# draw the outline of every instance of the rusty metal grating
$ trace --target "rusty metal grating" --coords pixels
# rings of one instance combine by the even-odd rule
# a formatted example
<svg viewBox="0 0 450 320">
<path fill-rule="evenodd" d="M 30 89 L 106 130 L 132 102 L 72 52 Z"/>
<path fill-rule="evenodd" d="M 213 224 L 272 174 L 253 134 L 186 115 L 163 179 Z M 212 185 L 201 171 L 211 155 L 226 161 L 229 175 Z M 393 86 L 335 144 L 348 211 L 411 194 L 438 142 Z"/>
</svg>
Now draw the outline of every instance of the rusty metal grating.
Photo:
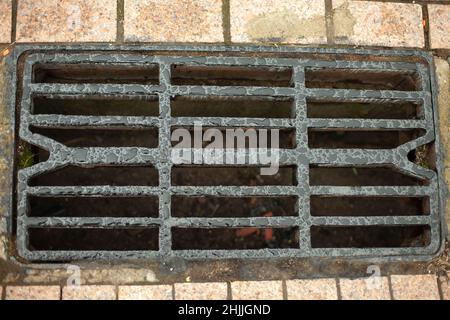
<svg viewBox="0 0 450 320">
<path fill-rule="evenodd" d="M 22 47 L 16 50 L 12 67 L 17 79 L 17 139 L 33 148 L 33 165 L 17 169 L 16 198 L 16 227 L 18 255 L 31 261 L 66 261 L 76 259 L 128 259 L 179 257 L 188 259 L 298 257 L 425 257 L 435 255 L 441 246 L 441 214 L 438 139 L 436 135 L 431 57 L 421 52 L 314 49 L 310 48 L 226 47 L 86 47 Z M 246 185 L 233 185 L 234 181 L 207 185 L 208 178 L 249 175 L 238 166 L 219 168 L 204 165 L 180 166 L 172 163 L 171 131 L 178 127 L 191 128 L 198 121 L 205 127 L 228 128 L 278 128 L 287 135 L 281 134 L 280 167 L 281 182 L 254 181 Z M 274 216 L 232 212 L 228 215 L 175 213 L 174 206 L 186 209 L 186 202 L 200 199 L 228 203 L 265 198 L 291 202 L 290 209 L 270 209 Z M 235 235 L 236 230 L 250 227 L 272 233 L 281 241 L 247 246 L 236 242 L 227 248 L 216 239 Z"/>
</svg>

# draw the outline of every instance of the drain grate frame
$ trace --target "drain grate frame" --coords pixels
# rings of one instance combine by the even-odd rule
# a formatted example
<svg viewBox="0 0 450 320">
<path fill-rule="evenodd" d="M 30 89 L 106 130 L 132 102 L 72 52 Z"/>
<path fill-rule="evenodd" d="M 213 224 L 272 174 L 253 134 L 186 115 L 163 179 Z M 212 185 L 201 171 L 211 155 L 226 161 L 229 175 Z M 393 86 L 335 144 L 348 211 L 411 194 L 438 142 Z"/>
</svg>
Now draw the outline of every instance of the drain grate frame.
<svg viewBox="0 0 450 320">
<path fill-rule="evenodd" d="M 285 47 L 281 48 L 262 47 L 180 46 L 23 46 L 17 46 L 9 62 L 13 89 L 19 82 L 20 94 L 12 93 L 10 101 L 13 106 L 16 99 L 20 100 L 18 134 L 24 141 L 50 151 L 49 160 L 17 172 L 17 205 L 16 230 L 18 255 L 30 261 L 62 261 L 84 259 L 129 259 L 177 257 L 193 259 L 293 257 L 334 257 L 409 258 L 432 257 L 440 250 L 442 243 L 442 186 L 439 138 L 435 131 L 438 116 L 435 109 L 434 74 L 431 55 L 420 51 L 363 50 Z M 296 113 L 293 119 L 201 118 L 203 126 L 249 126 L 253 127 L 296 128 L 297 148 L 281 151 L 281 165 L 296 165 L 298 177 L 307 177 L 310 164 L 346 165 L 387 164 L 395 166 L 402 171 L 429 181 L 427 186 L 391 187 L 358 187 L 310 186 L 307 179 L 299 179 L 296 186 L 235 187 L 184 187 L 170 185 L 170 127 L 191 125 L 200 118 L 187 117 L 171 118 L 170 113 L 170 97 L 187 95 L 288 97 L 293 99 Z M 28 246 L 28 231 L 29 227 L 74 228 L 119 228 L 124 227 L 149 228 L 159 226 L 159 251 L 31 251 Z M 28 217 L 28 196 L 59 196 L 63 195 L 110 196 L 157 196 L 159 200 L 159 218 L 72 218 Z M 211 228 L 243 227 L 247 226 L 280 228 L 298 227 L 300 248 L 288 249 L 236 250 L 171 250 L 171 227 Z M 183 196 L 298 196 L 298 217 L 251 218 L 175 218 L 170 215 L 170 195 Z M 31 94 L 44 94 L 48 96 L 108 94 L 117 95 L 158 95 L 160 112 L 160 117 L 92 116 L 57 116 L 31 114 Z M 159 187 L 83 187 L 65 187 L 29 186 L 28 181 L 32 176 L 68 165 L 120 165 L 153 164 L 159 171 Z M 375 226 L 408 226 L 425 225 L 430 227 L 430 241 L 429 246 L 418 248 L 312 248 L 310 230 L 314 226 Z M 130 65 L 155 64 L 159 65 L 159 84 L 62 84 L 32 83 L 33 65 L 43 63 L 112 63 Z M 290 67 L 293 71 L 293 87 L 241 87 L 190 85 L 171 85 L 170 80 L 171 66 L 175 64 L 238 66 Z M 46 137 L 30 133 L 30 124 L 44 127 L 63 126 L 94 126 L 158 127 L 160 148 L 110 148 L 107 152 L 99 148 L 69 148 Z M 346 196 L 425 196 L 430 198 L 430 214 L 426 216 L 343 217 L 312 217 L 309 211 L 309 197 L 322 195 Z M 387 70 L 417 72 L 420 78 L 421 90 L 413 91 L 306 88 L 305 81 L 305 68 L 332 68 L 377 71 Z M 425 135 L 391 150 L 340 149 L 336 150 L 310 149 L 307 144 L 308 128 L 386 129 L 399 129 L 420 128 L 426 130 Z M 310 98 L 321 100 L 332 99 L 336 101 L 412 101 L 421 103 L 421 118 L 417 120 L 351 119 L 316 119 L 306 117 L 306 101 Z M 410 150 L 434 141 L 438 156 L 436 172 L 415 165 L 406 158 Z M 357 56 L 356 60 L 333 60 L 333 57 L 347 57 L 347 55 Z M 366 61 L 369 56 L 382 57 L 381 61 Z M 412 62 L 416 58 L 422 62 Z M 409 62 L 400 61 L 407 58 Z"/>
</svg>

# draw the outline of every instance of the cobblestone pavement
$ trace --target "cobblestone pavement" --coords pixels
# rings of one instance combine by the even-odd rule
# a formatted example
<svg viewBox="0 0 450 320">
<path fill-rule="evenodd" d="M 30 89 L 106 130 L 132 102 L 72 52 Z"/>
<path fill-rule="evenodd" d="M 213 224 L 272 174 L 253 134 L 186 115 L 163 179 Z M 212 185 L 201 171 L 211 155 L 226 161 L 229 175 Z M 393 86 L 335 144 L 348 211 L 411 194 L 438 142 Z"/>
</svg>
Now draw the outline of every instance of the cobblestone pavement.
<svg viewBox="0 0 450 320">
<path fill-rule="evenodd" d="M 320 279 L 277 281 L 250 281 L 207 283 L 177 283 L 173 285 L 135 285 L 131 286 L 93 285 L 64 287 L 35 285 L 31 286 L 7 286 L 0 289 L 3 299 L 12 300 L 106 300 L 223 300 L 344 300 L 450 300 L 450 284 L 448 276 L 437 277 L 433 275 L 394 275 L 389 277 L 350 279 Z"/>
</svg>

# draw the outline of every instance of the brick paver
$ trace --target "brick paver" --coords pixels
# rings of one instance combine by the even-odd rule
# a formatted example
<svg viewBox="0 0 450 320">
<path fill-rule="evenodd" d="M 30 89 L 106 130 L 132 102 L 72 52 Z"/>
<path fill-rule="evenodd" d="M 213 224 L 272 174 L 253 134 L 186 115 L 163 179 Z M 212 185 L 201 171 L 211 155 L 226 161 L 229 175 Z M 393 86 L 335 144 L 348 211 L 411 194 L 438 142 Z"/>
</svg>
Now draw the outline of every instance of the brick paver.
<svg viewBox="0 0 450 320">
<path fill-rule="evenodd" d="M 309 44 L 314 43 L 321 44 L 326 43 L 325 5 L 323 1 L 297 0 L 298 1 L 284 0 L 249 0 L 245 1 L 235 0 L 230 0 L 230 13 L 231 37 L 233 42 L 269 42 L 288 43 Z"/>
<path fill-rule="evenodd" d="M 178 300 L 226 300 L 228 297 L 228 287 L 226 283 L 180 283 L 175 285 L 175 299 Z"/>
<path fill-rule="evenodd" d="M 10 43 L 11 41 L 11 34 L 12 12 L 12 0 L 4 0 L 0 1 L 0 43 Z"/>
<path fill-rule="evenodd" d="M 17 42 L 110 42 L 116 40 L 117 26 L 117 0 L 92 0 L 88 1 L 82 0 L 19 0 L 18 5 L 17 28 Z"/>
<path fill-rule="evenodd" d="M 238 282 L 231 282 L 232 296 L 232 300 L 279 300 L 283 299 L 282 281 L 240 281 Z"/>
<path fill-rule="evenodd" d="M 223 42 L 222 11 L 222 0 L 198 0 L 194 1 L 188 0 L 125 0 L 124 36 L 126 41 L 139 42 Z"/>
<path fill-rule="evenodd" d="M 287 296 L 288 300 L 338 300 L 336 281 L 335 279 L 318 279 L 316 280 L 292 280 L 286 281 L 287 292 Z"/>
<path fill-rule="evenodd" d="M 136 286 L 119 286 L 118 291 L 118 299 L 121 300 L 173 300 L 172 291 L 172 285 L 144 285 L 140 286 L 138 285 Z"/>
<path fill-rule="evenodd" d="M 387 277 L 378 277 L 380 278 L 360 279 L 339 279 L 340 284 L 341 298 L 344 300 L 390 300 L 389 281 Z"/>
<path fill-rule="evenodd" d="M 429 30 L 431 46 L 433 48 L 441 48 L 450 49 L 450 2 L 449 5 L 428 5 L 429 24 L 430 28 Z"/>
<path fill-rule="evenodd" d="M 443 276 L 439 278 L 440 286 L 442 295 L 442 299 L 446 300 L 450 300 L 450 274 L 446 275 L 448 276 Z"/>
<path fill-rule="evenodd" d="M 435 275 L 416 275 L 412 276 L 408 275 L 395 275 L 391 277 L 391 283 L 393 294 L 393 298 L 396 300 L 438 300 L 440 299 L 437 282 L 437 279 Z"/>
<path fill-rule="evenodd" d="M 424 47 L 424 34 L 422 20 L 422 9 L 420 5 L 416 4 L 364 1 L 333 0 L 333 14 L 335 34 L 335 41 L 340 44 L 370 45 L 379 46 L 387 46 Z"/>
<path fill-rule="evenodd" d="M 116 300 L 116 290 L 115 286 L 101 285 L 92 285 L 90 286 L 83 286 L 63 287 L 62 294 L 62 299 L 65 300 Z"/>
<path fill-rule="evenodd" d="M 60 286 L 7 286 L 6 289 L 6 300 L 60 300 Z"/>
</svg>

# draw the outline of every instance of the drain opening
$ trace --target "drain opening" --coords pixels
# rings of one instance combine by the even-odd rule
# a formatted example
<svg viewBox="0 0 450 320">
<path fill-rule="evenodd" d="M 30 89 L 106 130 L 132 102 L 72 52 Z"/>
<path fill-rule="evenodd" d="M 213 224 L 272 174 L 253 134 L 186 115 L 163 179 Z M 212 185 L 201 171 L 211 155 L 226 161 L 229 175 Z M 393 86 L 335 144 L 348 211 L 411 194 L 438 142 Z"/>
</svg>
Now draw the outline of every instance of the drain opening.
<svg viewBox="0 0 450 320">
<path fill-rule="evenodd" d="M 425 134 L 425 130 L 418 129 L 402 130 L 356 130 L 334 129 L 308 129 L 309 148 L 316 148 L 339 149 L 352 148 L 375 149 L 392 149 L 416 139 Z"/>
<path fill-rule="evenodd" d="M 422 119 L 421 112 L 421 107 L 418 103 L 410 102 L 392 101 L 388 100 L 386 101 L 360 102 L 356 101 L 308 101 L 307 106 L 307 116 L 310 118 L 328 118 L 333 119 L 338 118 L 371 119 Z"/>
<path fill-rule="evenodd" d="M 238 229 L 228 228 L 215 228 L 211 229 L 189 228 L 172 228 L 173 246 L 172 250 L 239 250 L 275 248 L 298 248 L 298 230 L 294 228 L 242 228 Z"/>
<path fill-rule="evenodd" d="M 391 186 L 415 186 L 426 185 L 429 183 L 425 180 L 410 176 L 400 172 L 392 167 L 363 167 L 359 166 L 351 167 L 338 167 L 310 166 L 310 184 L 313 186 Z"/>
<path fill-rule="evenodd" d="M 158 148 L 158 129 L 154 128 L 135 128 L 133 129 L 118 127 L 99 128 L 81 127 L 51 128 L 31 126 L 30 129 L 31 133 L 39 134 L 61 143 L 68 147 L 133 147 Z"/>
<path fill-rule="evenodd" d="M 153 167 L 123 166 L 84 167 L 74 166 L 66 166 L 66 167 L 32 177 L 29 181 L 30 186 L 158 186 L 158 171 Z"/>
<path fill-rule="evenodd" d="M 413 72 L 383 71 L 375 71 L 352 69 L 307 69 L 305 73 L 306 88 L 330 88 L 337 89 L 384 90 L 417 91 L 422 89 L 420 79 L 417 73 Z"/>
<path fill-rule="evenodd" d="M 321 196 L 311 196 L 310 200 L 311 212 L 311 216 L 405 216 L 426 215 L 430 215 L 429 198 L 425 197 L 365 197 L 361 196 L 357 197 L 343 196 L 345 197 Z"/>
<path fill-rule="evenodd" d="M 289 87 L 293 86 L 292 77 L 292 68 L 272 67 L 256 67 L 224 66 L 197 66 L 173 65 L 171 71 L 172 77 L 171 82 L 175 85 L 230 86 L 249 86 L 272 87 Z"/>
<path fill-rule="evenodd" d="M 286 185 L 291 186 L 296 185 L 296 167 L 280 167 L 277 174 L 273 175 L 261 175 L 261 167 L 213 167 L 199 166 L 195 167 L 191 166 L 177 166 L 172 168 L 172 185 L 177 186 L 281 186 Z"/>
<path fill-rule="evenodd" d="M 269 129 L 263 127 L 251 128 L 246 128 L 236 127 L 227 129 L 219 127 L 202 127 L 201 131 L 202 143 L 201 147 L 204 148 L 208 147 L 218 151 L 225 151 L 222 149 L 254 149 L 259 148 L 292 149 L 296 148 L 296 129 L 271 128 Z M 199 148 L 195 144 L 195 135 L 194 130 L 201 130 L 188 127 L 172 127 L 172 147 L 181 148 L 191 147 L 192 148 Z M 187 141 L 184 134 L 173 134 L 176 129 L 185 129 L 189 131 L 189 138 Z M 272 130 L 276 130 L 276 133 L 273 134 Z M 273 145 L 273 141 L 279 145 Z"/>
<path fill-rule="evenodd" d="M 63 96 L 57 97 L 56 96 L 37 96 L 33 97 L 32 114 L 50 114 L 71 115 L 94 116 L 159 116 L 159 104 L 157 96 L 102 96 L 98 95 L 88 96 Z"/>
<path fill-rule="evenodd" d="M 28 198 L 29 214 L 30 217 L 145 217 L 158 218 L 159 202 L 157 197 L 79 197 L 71 196 L 73 197 L 62 196 L 58 197 L 40 196 L 31 196 Z"/>
<path fill-rule="evenodd" d="M 20 169 L 24 169 L 32 166 L 35 164 L 43 162 L 48 160 L 50 155 L 48 151 L 31 144 L 27 143 L 22 140 L 20 140 L 18 144 L 17 151 L 18 156 L 17 157 L 17 167 Z"/>
<path fill-rule="evenodd" d="M 145 84 L 147 85 L 159 83 L 159 67 L 155 64 L 136 66 L 130 65 L 94 64 L 39 64 L 34 66 L 34 70 L 33 83 L 55 83 L 68 84 L 99 83 L 124 84 L 130 83 L 135 84 Z"/>
<path fill-rule="evenodd" d="M 225 97 L 203 96 L 178 96 L 172 99 L 171 106 L 172 117 L 225 117 L 248 118 L 295 118 L 294 106 L 294 102 L 292 98 L 284 98 L 249 96 Z"/>
<path fill-rule="evenodd" d="M 64 250 L 87 251 L 137 251 L 150 250 L 155 251 L 159 249 L 158 240 L 158 234 L 159 230 L 156 228 L 124 228 L 108 229 L 90 228 L 82 229 L 74 228 L 70 229 L 58 228 L 31 228 L 28 230 L 29 236 L 29 246 L 30 250 L 44 250 L 55 251 Z"/>
<path fill-rule="evenodd" d="M 418 247 L 427 247 L 430 243 L 430 226 L 354 226 L 350 227 L 334 226 L 313 226 L 311 229 L 311 242 L 313 248 L 367 248 Z"/>
<path fill-rule="evenodd" d="M 174 196 L 171 202 L 171 214 L 175 217 L 210 217 L 214 218 L 241 217 L 286 216 L 294 216 L 298 215 L 296 206 L 297 206 L 298 197 L 206 197 L 198 197 Z"/>
</svg>

